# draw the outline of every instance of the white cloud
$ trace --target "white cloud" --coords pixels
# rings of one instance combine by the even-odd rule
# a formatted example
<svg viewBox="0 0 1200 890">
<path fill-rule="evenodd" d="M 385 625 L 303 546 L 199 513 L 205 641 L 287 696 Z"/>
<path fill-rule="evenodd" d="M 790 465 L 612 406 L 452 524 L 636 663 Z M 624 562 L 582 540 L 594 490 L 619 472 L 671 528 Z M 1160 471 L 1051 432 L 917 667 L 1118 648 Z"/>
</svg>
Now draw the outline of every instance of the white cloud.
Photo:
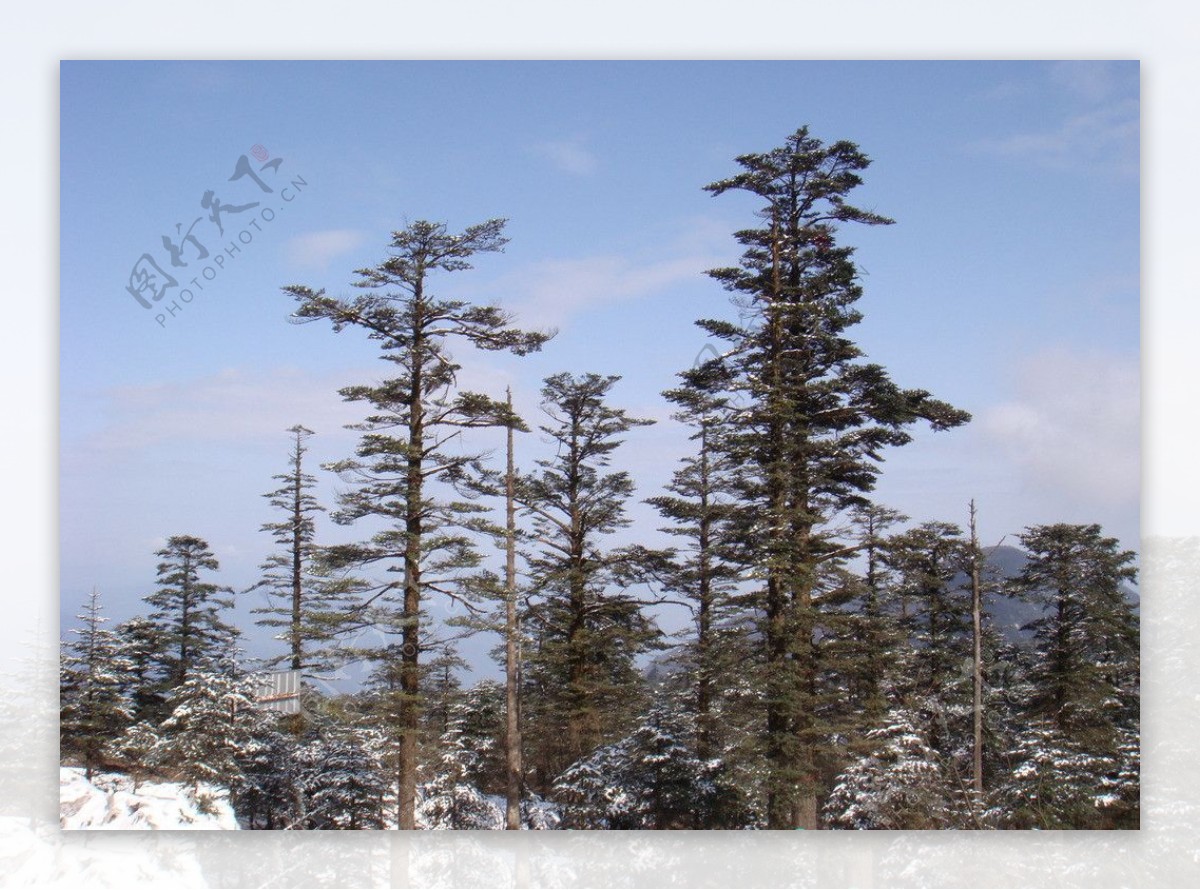
<svg viewBox="0 0 1200 890">
<path fill-rule="evenodd" d="M 106 393 L 108 425 L 82 442 L 64 442 L 65 449 L 75 456 L 100 453 L 135 453 L 158 448 L 199 448 L 228 445 L 251 446 L 285 440 L 287 428 L 299 423 L 317 432 L 322 442 L 355 442 L 361 433 L 346 430 L 346 424 L 359 423 L 369 409 L 364 403 L 344 401 L 337 392 L 346 386 L 375 383 L 394 370 L 381 364 L 377 367 L 354 368 L 318 373 L 287 367 L 268 369 L 229 368 L 212 375 L 178 382 L 119 387 Z M 501 397 L 513 378 L 509 370 L 489 364 L 485 356 L 466 350 L 464 366 L 458 373 L 458 388 Z"/>
<path fill-rule="evenodd" d="M 598 163 L 595 155 L 584 146 L 581 139 L 576 138 L 571 140 L 542 142 L 532 146 L 535 152 L 548 160 L 562 172 L 577 175 L 589 175 L 597 169 Z"/>
<path fill-rule="evenodd" d="M 379 372 L 315 374 L 285 367 L 268 371 L 227 369 L 210 376 L 179 382 L 120 387 L 108 393 L 110 425 L 87 442 L 88 449 L 136 450 L 163 445 L 187 445 L 279 439 L 288 427 L 300 423 L 323 434 L 336 433 L 347 423 L 359 420 L 363 408 L 342 401 L 336 390 L 349 384 L 371 381 Z"/>
<path fill-rule="evenodd" d="M 1016 398 L 985 411 L 979 421 L 983 435 L 1001 448 L 1029 482 L 1045 491 L 1057 492 L 1073 501 L 1107 506 L 1136 504 L 1140 493 L 1140 374 L 1137 360 L 1129 356 L 1058 350 L 1037 355 L 1023 361 L 1018 373 Z"/>
<path fill-rule="evenodd" d="M 1139 163 L 1140 108 L 1137 93 L 1136 69 L 1130 65 L 1106 61 L 1061 61 L 1048 66 L 1045 78 L 1021 82 L 1007 81 L 998 85 L 989 94 L 993 99 L 1047 92 L 1046 78 L 1050 85 L 1050 93 L 1066 103 L 1073 111 L 1055 124 L 981 141 L 976 148 L 995 155 L 1026 159 L 1059 170 L 1096 170 L 1136 176 Z"/>
<path fill-rule="evenodd" d="M 287 256 L 290 263 L 318 270 L 327 268 L 331 260 L 355 249 L 365 241 L 366 237 L 363 232 L 350 229 L 334 229 L 303 234 L 289 239 L 286 248 Z"/>
<path fill-rule="evenodd" d="M 531 263 L 503 275 L 489 287 L 489 291 L 501 295 L 519 295 L 503 302 L 520 318 L 541 327 L 563 327 L 573 316 L 586 311 L 632 300 L 654 296 L 682 283 L 701 283 L 706 269 L 732 264 L 729 231 L 703 216 L 675 222 L 670 239 L 656 239 L 657 252 L 606 253 L 588 256 L 552 259 Z"/>
<path fill-rule="evenodd" d="M 713 263 L 703 257 L 687 256 L 642 263 L 619 255 L 608 255 L 572 259 L 550 260 L 534 264 L 524 270 L 523 277 L 527 284 L 524 298 L 514 306 L 518 318 L 537 319 L 539 326 L 561 327 L 569 317 L 584 310 L 653 294 L 679 282 L 700 280 L 701 272 Z"/>
<path fill-rule="evenodd" d="M 1098 169 L 1130 175 L 1137 175 L 1139 154 L 1139 102 L 1129 99 L 1108 104 L 1071 116 L 1054 128 L 990 139 L 979 143 L 979 148 L 995 155 L 1028 159 L 1040 164 L 1061 170 Z"/>
</svg>

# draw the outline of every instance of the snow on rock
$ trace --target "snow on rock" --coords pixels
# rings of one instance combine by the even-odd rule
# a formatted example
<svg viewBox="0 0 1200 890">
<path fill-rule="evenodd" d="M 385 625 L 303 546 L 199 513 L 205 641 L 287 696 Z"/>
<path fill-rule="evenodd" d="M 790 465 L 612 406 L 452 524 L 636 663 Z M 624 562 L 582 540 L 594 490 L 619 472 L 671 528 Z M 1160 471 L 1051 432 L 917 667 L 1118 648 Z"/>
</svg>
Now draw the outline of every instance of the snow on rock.
<svg viewBox="0 0 1200 890">
<path fill-rule="evenodd" d="M 60 772 L 60 827 L 67 830 L 235 830 L 239 828 L 225 789 L 200 783 L 197 795 L 190 786 L 171 782 L 140 782 L 135 791 L 133 780 L 128 776 L 112 773 L 94 773 L 90 783 L 81 768 L 61 767 Z"/>
</svg>

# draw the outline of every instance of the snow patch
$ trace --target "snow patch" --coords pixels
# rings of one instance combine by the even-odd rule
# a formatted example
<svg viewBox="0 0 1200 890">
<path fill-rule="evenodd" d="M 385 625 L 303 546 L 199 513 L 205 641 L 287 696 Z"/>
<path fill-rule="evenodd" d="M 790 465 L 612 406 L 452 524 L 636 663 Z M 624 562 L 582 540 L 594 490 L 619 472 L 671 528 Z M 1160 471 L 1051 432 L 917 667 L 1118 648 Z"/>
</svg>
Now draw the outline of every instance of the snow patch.
<svg viewBox="0 0 1200 890">
<path fill-rule="evenodd" d="M 195 793 L 191 786 L 172 782 L 141 782 L 135 787 L 131 777 L 114 773 L 94 773 L 90 783 L 81 768 L 63 766 L 60 770 L 60 827 L 66 830 L 235 830 L 239 829 L 226 789 L 201 783 Z"/>
</svg>

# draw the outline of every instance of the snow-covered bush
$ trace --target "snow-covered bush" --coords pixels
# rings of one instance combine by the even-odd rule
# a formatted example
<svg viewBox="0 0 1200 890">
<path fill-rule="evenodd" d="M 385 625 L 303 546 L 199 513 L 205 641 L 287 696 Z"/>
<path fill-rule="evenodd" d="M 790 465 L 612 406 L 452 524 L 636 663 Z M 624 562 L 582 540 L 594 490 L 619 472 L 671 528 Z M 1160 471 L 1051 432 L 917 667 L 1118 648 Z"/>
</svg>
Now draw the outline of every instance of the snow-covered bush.
<svg viewBox="0 0 1200 890">
<path fill-rule="evenodd" d="M 467 712 L 463 706 L 457 706 L 452 710 L 448 727 L 438 742 L 438 755 L 433 779 L 422 784 L 417 817 L 429 829 L 483 830 L 501 827 L 504 823 L 503 804 L 497 805 L 496 800 L 485 795 L 473 781 L 483 755 L 471 742 L 465 731 Z"/>
<path fill-rule="evenodd" d="M 1137 736 L 1126 732 L 1123 743 L 1115 754 L 1095 753 L 1068 739 L 1049 722 L 1036 722 L 1021 733 L 1008 757 L 1014 765 L 1008 778 L 995 792 L 996 813 L 1003 814 L 1003 824 L 1010 828 L 1070 829 L 1138 828 L 1139 778 L 1139 748 Z"/>
<path fill-rule="evenodd" d="M 956 802 L 957 797 L 940 756 L 928 743 L 926 735 L 916 727 L 914 715 L 904 711 L 893 711 L 888 716 L 888 725 L 868 732 L 868 737 L 879 742 L 875 750 L 850 764 L 838 777 L 823 811 L 831 827 L 849 829 L 931 829 L 953 827 L 960 819 L 960 808 Z"/>
<path fill-rule="evenodd" d="M 563 805 L 563 827 L 578 829 L 668 829 L 712 827 L 712 815 L 727 794 L 720 780 L 720 761 L 703 762 L 695 755 L 693 721 L 670 700 L 654 706 L 638 728 L 626 738 L 600 748 L 567 769 L 554 784 L 554 798 Z"/>
</svg>

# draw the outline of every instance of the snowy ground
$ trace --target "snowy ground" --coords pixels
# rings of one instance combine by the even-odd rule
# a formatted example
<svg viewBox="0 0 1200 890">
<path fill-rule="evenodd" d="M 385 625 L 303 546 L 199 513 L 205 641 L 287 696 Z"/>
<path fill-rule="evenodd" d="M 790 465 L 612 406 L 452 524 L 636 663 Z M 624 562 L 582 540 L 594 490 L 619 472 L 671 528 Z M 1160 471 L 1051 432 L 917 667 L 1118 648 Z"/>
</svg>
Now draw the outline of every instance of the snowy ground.
<svg viewBox="0 0 1200 890">
<path fill-rule="evenodd" d="M 132 778 L 116 773 L 95 773 L 90 783 L 81 768 L 61 767 L 60 772 L 60 827 L 66 830 L 238 830 L 239 825 L 224 788 L 201 784 L 199 791 L 200 803 L 190 786 L 169 782 L 140 782 L 135 793 Z M 538 799 L 523 804 L 523 829 L 543 830 L 558 828 L 561 818 L 557 806 Z M 481 800 L 480 828 L 504 830 L 505 798 L 486 794 Z M 418 806 L 418 828 L 433 828 L 424 817 L 423 808 Z M 394 828 L 394 823 L 390 818 L 387 827 Z M 394 816 L 394 809 L 388 808 L 389 816 Z"/>
<path fill-rule="evenodd" d="M 60 825 L 62 829 L 115 830 L 235 830 L 239 828 L 225 789 L 201 784 L 198 797 L 190 787 L 168 782 L 141 782 L 135 792 L 131 777 L 109 773 L 95 773 L 90 783 L 81 768 L 61 767 L 60 772 Z"/>
</svg>

